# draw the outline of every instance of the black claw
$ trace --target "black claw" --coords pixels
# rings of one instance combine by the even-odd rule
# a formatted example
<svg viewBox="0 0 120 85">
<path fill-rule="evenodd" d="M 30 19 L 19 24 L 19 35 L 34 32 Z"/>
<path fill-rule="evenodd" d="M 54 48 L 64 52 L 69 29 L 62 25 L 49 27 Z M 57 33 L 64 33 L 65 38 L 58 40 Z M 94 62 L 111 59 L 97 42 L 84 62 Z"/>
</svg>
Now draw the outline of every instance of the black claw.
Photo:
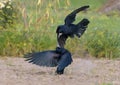
<svg viewBox="0 0 120 85">
<path fill-rule="evenodd" d="M 57 69 L 55 73 L 59 75 L 64 74 L 64 69 L 60 71 Z"/>
</svg>

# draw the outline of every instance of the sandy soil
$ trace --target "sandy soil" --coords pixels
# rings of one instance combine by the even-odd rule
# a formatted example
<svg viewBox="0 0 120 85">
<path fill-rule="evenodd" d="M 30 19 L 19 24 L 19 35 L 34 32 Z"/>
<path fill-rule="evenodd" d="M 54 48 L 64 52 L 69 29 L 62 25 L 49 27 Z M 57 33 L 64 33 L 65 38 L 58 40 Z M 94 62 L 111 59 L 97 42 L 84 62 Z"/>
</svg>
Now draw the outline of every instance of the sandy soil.
<svg viewBox="0 0 120 85">
<path fill-rule="evenodd" d="M 54 66 L 54 68 L 46 67 L 42 67 L 31 64 L 25 61 L 24 62 L 24 58 L 4 58 L 0 59 L 0 85 L 120 85 L 120 60 L 103 60 L 87 59 L 83 59 L 77 58 L 79 59 L 74 59 L 73 63 L 68 67 L 65 70 L 65 74 L 61 75 L 55 75 L 55 73 L 54 73 L 56 69 Z"/>
</svg>

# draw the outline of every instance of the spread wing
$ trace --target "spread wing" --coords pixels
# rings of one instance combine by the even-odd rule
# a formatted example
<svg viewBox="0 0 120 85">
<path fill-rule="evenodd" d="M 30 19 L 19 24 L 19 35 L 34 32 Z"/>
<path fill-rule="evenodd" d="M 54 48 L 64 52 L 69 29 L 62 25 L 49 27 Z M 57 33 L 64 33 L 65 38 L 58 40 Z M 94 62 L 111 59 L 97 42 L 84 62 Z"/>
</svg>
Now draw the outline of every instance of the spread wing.
<svg viewBox="0 0 120 85">
<path fill-rule="evenodd" d="M 60 33 L 58 33 L 57 36 L 58 47 L 64 48 L 64 46 L 68 37 L 67 35 Z"/>
<path fill-rule="evenodd" d="M 49 51 L 38 52 L 26 54 L 24 57 L 27 59 L 25 60 L 30 62 L 28 63 L 31 63 L 41 66 L 53 67 L 57 66 L 58 62 L 59 54 L 58 54 L 54 51 L 51 50 Z"/>
<path fill-rule="evenodd" d="M 75 10 L 68 15 L 66 16 L 65 21 L 65 25 L 69 25 L 75 21 L 76 14 L 80 12 L 81 11 L 85 10 L 86 9 L 90 7 L 88 6 L 83 6 Z"/>
</svg>

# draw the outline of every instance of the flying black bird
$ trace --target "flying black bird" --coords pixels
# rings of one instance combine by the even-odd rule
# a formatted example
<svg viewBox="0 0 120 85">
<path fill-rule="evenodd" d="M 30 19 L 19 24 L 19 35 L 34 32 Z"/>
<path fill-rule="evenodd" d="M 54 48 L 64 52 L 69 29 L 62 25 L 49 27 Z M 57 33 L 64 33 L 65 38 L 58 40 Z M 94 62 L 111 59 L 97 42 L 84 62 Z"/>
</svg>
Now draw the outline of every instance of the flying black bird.
<svg viewBox="0 0 120 85">
<path fill-rule="evenodd" d="M 28 53 L 30 54 L 25 55 L 25 58 L 28 58 L 25 60 L 30 62 L 28 63 L 32 63 L 40 66 L 55 67 L 57 66 L 57 68 L 56 73 L 59 74 L 63 74 L 64 72 L 65 67 L 66 67 L 73 62 L 72 61 L 71 53 L 67 50 L 66 49 L 57 47 L 56 50 L 51 50 L 40 52 L 32 53 Z"/>
<path fill-rule="evenodd" d="M 30 62 L 28 63 L 32 63 L 37 65 L 50 67 L 54 67 L 58 66 L 57 67 L 56 73 L 59 74 L 63 74 L 64 72 L 65 67 L 66 67 L 72 63 L 72 59 L 71 54 L 69 51 L 64 48 L 65 42 L 68 37 L 74 37 L 75 34 L 77 37 L 81 37 L 81 36 L 84 32 L 86 30 L 87 26 L 89 23 L 88 19 L 84 19 L 77 24 L 75 25 L 76 24 L 72 24 L 75 20 L 75 18 L 76 14 L 83 10 L 87 9 L 88 8 L 90 7 L 88 6 L 84 6 L 82 7 L 77 9 L 70 14 L 65 18 L 65 24 L 63 25 L 58 26 L 57 31 L 56 29 L 57 37 L 58 44 L 59 46 L 55 49 L 57 50 L 52 50 L 44 51 L 40 52 L 30 53 L 26 55 L 25 54 L 25 58 L 27 58 L 26 60 Z"/>
<path fill-rule="evenodd" d="M 73 38 L 75 34 L 78 38 L 80 38 L 83 33 L 84 33 L 86 29 L 88 24 L 89 24 L 89 20 L 84 18 L 84 19 L 80 21 L 80 22 L 76 24 L 72 24 L 75 20 L 76 14 L 80 12 L 80 11 L 87 10 L 85 9 L 89 8 L 89 6 L 83 6 L 75 10 L 68 15 L 66 17 L 64 21 L 66 23 L 63 25 L 58 26 L 56 31 L 57 35 L 58 47 L 60 47 L 64 48 L 65 43 L 68 37 L 69 37 Z"/>
</svg>

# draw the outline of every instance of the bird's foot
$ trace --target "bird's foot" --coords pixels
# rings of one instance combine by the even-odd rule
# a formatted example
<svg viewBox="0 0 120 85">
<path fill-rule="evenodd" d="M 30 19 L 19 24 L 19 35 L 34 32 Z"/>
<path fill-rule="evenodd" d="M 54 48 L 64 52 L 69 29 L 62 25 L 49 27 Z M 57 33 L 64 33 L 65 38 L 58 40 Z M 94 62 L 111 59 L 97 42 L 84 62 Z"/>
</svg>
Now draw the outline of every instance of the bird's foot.
<svg viewBox="0 0 120 85">
<path fill-rule="evenodd" d="M 60 75 L 64 73 L 64 70 L 58 71 L 57 69 L 55 73 L 56 75 Z"/>
</svg>

